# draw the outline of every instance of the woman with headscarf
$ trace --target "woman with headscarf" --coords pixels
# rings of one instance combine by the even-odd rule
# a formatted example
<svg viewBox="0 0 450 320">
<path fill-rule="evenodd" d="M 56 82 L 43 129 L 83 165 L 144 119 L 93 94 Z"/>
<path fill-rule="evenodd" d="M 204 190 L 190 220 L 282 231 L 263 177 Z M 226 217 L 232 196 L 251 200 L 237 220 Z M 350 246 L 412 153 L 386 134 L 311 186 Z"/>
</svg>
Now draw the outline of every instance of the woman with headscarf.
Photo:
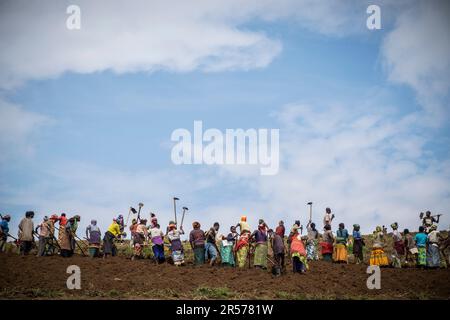
<svg viewBox="0 0 450 320">
<path fill-rule="evenodd" d="M 234 250 L 236 254 L 237 263 L 238 267 L 242 268 L 245 267 L 249 251 L 249 247 L 250 229 L 249 225 L 247 222 L 247 217 L 245 216 L 241 216 L 240 222 L 235 226 L 240 228 L 240 234 L 239 239 L 236 243 Z"/>
<path fill-rule="evenodd" d="M 393 240 L 393 245 L 392 256 L 393 260 L 392 262 L 394 267 L 399 268 L 403 267 L 402 266 L 402 261 L 404 257 L 405 253 L 405 246 L 403 241 L 402 236 L 398 229 L 398 223 L 396 222 L 390 225 L 393 230 L 392 236 Z"/>
<path fill-rule="evenodd" d="M 164 247 L 164 234 L 162 230 L 161 231 L 160 226 L 161 225 L 157 224 L 151 227 L 149 234 L 152 242 L 152 249 L 156 262 L 160 264 L 164 262 L 165 262 Z"/>
<path fill-rule="evenodd" d="M 191 247 L 194 253 L 194 264 L 197 265 L 201 265 L 205 263 L 205 235 L 204 231 L 199 228 L 201 227 L 199 222 L 194 222 L 193 225 L 193 229 L 190 233 L 190 237 L 189 238 Z"/>
<path fill-rule="evenodd" d="M 421 226 L 419 228 L 419 232 L 416 234 L 414 238 L 418 252 L 417 257 L 417 266 L 420 267 L 426 267 L 426 253 L 427 239 L 428 241 L 427 235 L 425 232 L 425 227 Z"/>
<path fill-rule="evenodd" d="M 379 226 L 378 225 L 372 235 L 373 239 L 373 243 L 371 252 L 370 257 L 370 265 L 386 266 L 390 265 L 387 257 L 384 251 L 384 236 L 383 229 Z"/>
<path fill-rule="evenodd" d="M 317 243 L 318 245 L 319 234 L 315 227 L 315 223 L 312 223 L 310 220 L 307 225 L 307 247 L 306 245 L 307 259 L 310 260 L 318 260 Z"/>
<path fill-rule="evenodd" d="M 336 233 L 336 244 L 333 251 L 334 255 L 333 258 L 334 262 L 341 263 L 348 263 L 347 241 L 349 236 L 347 229 L 345 229 L 345 227 L 344 223 L 340 223 L 338 229 Z"/>
<path fill-rule="evenodd" d="M 59 244 L 61 245 L 61 241 L 62 242 L 66 240 L 62 238 L 65 236 L 65 227 L 67 223 L 67 219 L 68 220 L 65 213 L 61 213 L 60 217 L 58 217 L 57 221 L 59 222 L 58 239 Z"/>
<path fill-rule="evenodd" d="M 145 219 L 140 219 L 140 221 L 138 225 L 134 234 L 134 253 L 132 257 L 132 261 L 133 260 L 137 258 L 142 258 L 142 252 L 144 244 L 149 234 L 146 225 L 147 220 Z"/>
<path fill-rule="evenodd" d="M 428 233 L 427 240 L 428 244 L 427 255 L 427 266 L 430 268 L 439 268 L 440 266 L 440 260 L 439 239 L 439 233 L 438 233 L 436 224 L 434 224 L 429 228 L 430 232 Z"/>
<path fill-rule="evenodd" d="M 364 261 L 363 252 L 363 248 L 365 244 L 360 231 L 360 225 L 358 224 L 354 224 L 353 227 L 353 231 L 352 235 L 353 239 L 353 254 L 355 258 L 355 263 L 358 264 L 362 263 Z"/>
<path fill-rule="evenodd" d="M 266 224 L 263 219 L 259 219 L 258 229 L 254 231 L 251 237 L 255 242 L 254 263 L 254 267 L 265 269 L 267 269 L 268 242 L 268 232 L 267 234 L 268 229 Z"/>
<path fill-rule="evenodd" d="M 332 262 L 333 247 L 334 239 L 331 228 L 331 225 L 327 224 L 324 228 L 324 232 L 323 237 L 322 235 L 323 240 L 320 244 L 321 248 L 322 259 L 325 261 L 329 261 Z"/>
<path fill-rule="evenodd" d="M 181 237 L 184 233 L 182 226 L 180 226 L 180 230 L 177 230 L 176 224 L 172 221 L 169 222 L 169 223 L 167 236 L 169 240 L 172 259 L 175 266 L 183 265 L 185 264 L 184 257 L 184 249 L 181 241 Z"/>
<path fill-rule="evenodd" d="M 233 251 L 233 247 L 235 242 L 238 235 L 236 231 L 236 227 L 231 225 L 230 229 L 230 233 L 226 236 L 228 237 L 223 237 L 223 239 L 221 242 L 221 261 L 222 265 L 227 266 L 233 266 L 235 265 L 235 261 Z"/>
<path fill-rule="evenodd" d="M 293 269 L 293 273 L 305 273 L 308 268 L 307 260 L 306 255 L 306 251 L 302 240 L 301 235 L 298 231 L 298 227 L 294 226 L 292 231 L 293 233 L 291 237 L 290 248 L 290 254 L 292 259 Z"/>
<path fill-rule="evenodd" d="M 86 227 L 86 237 L 88 241 L 89 247 L 89 255 L 92 257 L 97 257 L 99 254 L 99 250 L 101 243 L 101 233 L 100 229 L 97 225 L 97 220 L 93 219 L 88 227 Z"/>
<path fill-rule="evenodd" d="M 113 221 L 108 228 L 106 233 L 105 234 L 103 239 L 104 249 L 104 254 L 103 258 L 106 259 L 108 255 L 109 254 L 113 256 L 117 255 L 116 254 L 116 248 L 113 240 L 121 235 L 120 227 L 115 218 Z"/>
</svg>

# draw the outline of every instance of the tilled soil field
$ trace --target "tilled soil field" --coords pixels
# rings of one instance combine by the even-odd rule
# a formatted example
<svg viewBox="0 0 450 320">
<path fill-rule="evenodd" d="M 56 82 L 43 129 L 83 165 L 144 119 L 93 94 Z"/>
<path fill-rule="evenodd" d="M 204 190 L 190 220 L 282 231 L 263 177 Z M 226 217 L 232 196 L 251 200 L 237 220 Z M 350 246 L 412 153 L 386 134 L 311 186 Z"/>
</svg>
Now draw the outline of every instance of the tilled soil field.
<svg viewBox="0 0 450 320">
<path fill-rule="evenodd" d="M 149 259 L 133 261 L 121 256 L 106 259 L 77 256 L 66 258 L 56 256 L 39 258 L 32 255 L 23 257 L 13 254 L 0 254 L 0 299 L 7 299 L 450 299 L 450 269 L 424 270 L 413 268 L 394 269 L 390 268 L 381 269 L 381 289 L 369 290 L 365 284 L 370 274 L 366 273 L 367 265 L 337 264 L 321 261 L 310 262 L 310 271 L 303 275 L 291 273 L 289 264 L 286 273 L 279 277 L 274 277 L 269 271 L 250 269 L 239 269 L 205 265 L 197 268 L 191 264 L 179 267 L 168 264 L 156 265 Z M 67 290 L 66 282 L 69 275 L 65 271 L 69 265 L 78 265 L 81 271 L 81 290 Z"/>
</svg>

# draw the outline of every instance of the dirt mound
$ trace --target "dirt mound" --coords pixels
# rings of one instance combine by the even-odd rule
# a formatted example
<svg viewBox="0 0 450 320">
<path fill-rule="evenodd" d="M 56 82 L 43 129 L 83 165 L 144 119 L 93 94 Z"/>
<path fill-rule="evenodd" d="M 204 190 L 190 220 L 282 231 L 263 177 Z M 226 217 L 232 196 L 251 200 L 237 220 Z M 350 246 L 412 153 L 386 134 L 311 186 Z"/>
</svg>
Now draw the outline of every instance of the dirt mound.
<svg viewBox="0 0 450 320">
<path fill-rule="evenodd" d="M 337 264 L 321 261 L 311 262 L 309 271 L 306 275 L 293 274 L 288 264 L 288 271 L 283 276 L 274 278 L 269 271 L 206 266 L 196 267 L 190 264 L 181 268 L 168 264 L 156 265 L 149 259 L 134 261 L 121 256 L 104 260 L 77 256 L 66 258 L 56 256 L 39 258 L 34 256 L 23 257 L 12 254 L 0 254 L 0 271 L 2 275 L 0 279 L 0 297 L 4 299 L 27 298 L 97 299 L 101 298 L 142 299 L 171 299 L 182 298 L 193 299 L 214 298 L 239 299 L 244 298 L 253 299 L 257 298 L 276 299 L 396 299 L 450 299 L 450 269 L 429 270 L 385 268 L 381 272 L 381 290 L 368 290 L 365 283 L 369 275 L 366 272 L 367 265 Z M 81 290 L 67 290 L 66 281 L 69 276 L 66 272 L 68 265 L 78 265 L 81 270 Z"/>
</svg>

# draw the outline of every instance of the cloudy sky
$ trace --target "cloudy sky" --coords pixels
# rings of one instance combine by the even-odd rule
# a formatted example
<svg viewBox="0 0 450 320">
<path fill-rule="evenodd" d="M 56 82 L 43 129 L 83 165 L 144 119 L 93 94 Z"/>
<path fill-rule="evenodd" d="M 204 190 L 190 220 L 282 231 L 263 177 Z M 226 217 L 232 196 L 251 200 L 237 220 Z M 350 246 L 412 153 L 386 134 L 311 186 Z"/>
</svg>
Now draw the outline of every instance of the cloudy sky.
<svg viewBox="0 0 450 320">
<path fill-rule="evenodd" d="M 198 219 L 205 228 L 217 220 L 226 229 L 246 214 L 253 228 L 261 217 L 273 226 L 281 218 L 290 226 L 296 218 L 305 223 L 309 215 L 306 203 L 313 200 L 313 218 L 320 226 L 325 208 L 331 207 L 338 222 L 361 224 L 363 232 L 371 232 L 376 225 L 389 225 L 396 220 L 402 228 L 418 229 L 420 211 L 443 213 L 440 229 L 448 228 L 450 221 L 450 126 L 449 122 L 450 56 L 450 6 L 448 1 L 314 1 L 310 0 L 244 1 L 44 1 L 0 0 L 0 212 L 12 214 L 12 234 L 26 210 L 36 210 L 36 222 L 46 215 L 63 212 L 82 215 L 82 231 L 91 218 L 97 218 L 103 231 L 118 213 L 127 214 L 129 206 L 143 201 L 145 215 L 156 211 L 163 226 L 173 217 L 172 196 L 178 196 L 189 209 L 185 226 Z M 280 129 L 280 168 L 277 175 L 261 176 L 254 166 L 174 165 L 171 160 L 171 133 L 178 128 L 193 130 L 193 120 L 202 120 L 204 128 Z M 381 30 L 368 30 L 366 7 L 375 3 L 381 7 Z M 66 28 L 67 6 L 77 4 L 81 10 L 81 30 L 70 30 Z"/>
</svg>

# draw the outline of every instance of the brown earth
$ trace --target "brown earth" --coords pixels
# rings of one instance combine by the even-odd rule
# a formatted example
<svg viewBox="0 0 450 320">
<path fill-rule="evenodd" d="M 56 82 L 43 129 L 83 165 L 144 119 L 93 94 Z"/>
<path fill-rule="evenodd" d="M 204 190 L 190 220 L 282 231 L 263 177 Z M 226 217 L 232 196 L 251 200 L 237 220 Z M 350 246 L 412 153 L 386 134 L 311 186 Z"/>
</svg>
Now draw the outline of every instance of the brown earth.
<svg viewBox="0 0 450 320">
<path fill-rule="evenodd" d="M 33 255 L 23 257 L 10 253 L 0 255 L 0 299 L 184 299 L 409 299 L 450 299 L 450 269 L 424 270 L 413 268 L 394 269 L 386 268 L 381 270 L 381 290 L 368 290 L 365 283 L 369 275 L 366 272 L 367 265 L 337 264 L 321 261 L 310 262 L 310 271 L 305 275 L 293 274 L 288 264 L 288 271 L 282 277 L 273 277 L 269 271 L 205 266 L 195 267 L 191 264 L 181 267 L 166 264 L 156 265 L 149 259 L 134 261 L 121 256 L 106 259 L 82 257 L 77 255 L 70 258 L 55 256 L 39 258 Z M 81 270 L 81 290 L 68 290 L 66 286 L 67 275 L 66 268 L 70 265 L 78 265 Z"/>
</svg>

